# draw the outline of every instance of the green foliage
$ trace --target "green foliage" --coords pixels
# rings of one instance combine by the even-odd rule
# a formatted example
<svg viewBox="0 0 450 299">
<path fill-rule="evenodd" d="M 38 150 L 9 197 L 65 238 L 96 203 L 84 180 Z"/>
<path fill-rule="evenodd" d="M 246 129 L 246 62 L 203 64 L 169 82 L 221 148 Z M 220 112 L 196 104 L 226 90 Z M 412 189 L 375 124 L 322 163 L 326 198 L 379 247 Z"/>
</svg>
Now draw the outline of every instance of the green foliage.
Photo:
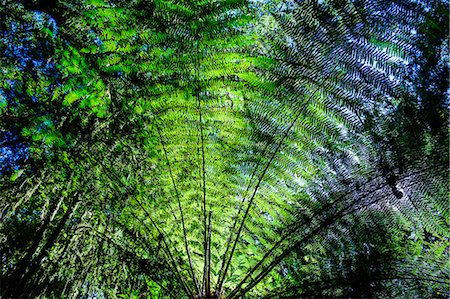
<svg viewBox="0 0 450 299">
<path fill-rule="evenodd" d="M 443 46 L 444 32 L 432 23 L 435 15 L 439 24 L 449 20 L 441 5 L 419 4 L 414 1 L 281 1 L 265 2 L 237 0 L 201 1 L 162 0 L 112 1 L 92 1 L 8 2 L 2 9 L 2 48 L 8 50 L 1 62 L 4 82 L 0 94 L 1 132 L 11 132 L 29 148 L 29 161 L 1 178 L 1 242 L 5 257 L 2 266 L 3 296 L 136 298 L 227 298 L 273 296 L 449 296 L 441 280 L 448 276 L 449 208 L 446 148 L 449 140 L 444 119 L 448 116 L 442 86 L 430 98 L 426 98 L 427 69 L 435 77 L 446 70 L 448 55 L 438 54 L 436 49 Z M 429 115 L 421 119 L 421 111 L 428 111 Z M 46 67 L 33 66 L 37 61 Z"/>
</svg>

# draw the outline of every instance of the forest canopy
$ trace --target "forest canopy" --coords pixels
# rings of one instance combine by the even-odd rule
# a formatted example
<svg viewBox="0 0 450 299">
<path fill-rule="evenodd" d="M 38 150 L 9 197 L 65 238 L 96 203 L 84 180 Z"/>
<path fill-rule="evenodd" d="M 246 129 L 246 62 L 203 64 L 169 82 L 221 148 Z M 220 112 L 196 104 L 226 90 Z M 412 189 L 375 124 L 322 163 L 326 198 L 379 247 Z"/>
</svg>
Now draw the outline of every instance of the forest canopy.
<svg viewBox="0 0 450 299">
<path fill-rule="evenodd" d="M 132 0 L 4 0 L 0 8 L 0 198 L 1 298 L 449 298 L 450 260 L 449 138 L 449 4 L 447 0 Z"/>
</svg>

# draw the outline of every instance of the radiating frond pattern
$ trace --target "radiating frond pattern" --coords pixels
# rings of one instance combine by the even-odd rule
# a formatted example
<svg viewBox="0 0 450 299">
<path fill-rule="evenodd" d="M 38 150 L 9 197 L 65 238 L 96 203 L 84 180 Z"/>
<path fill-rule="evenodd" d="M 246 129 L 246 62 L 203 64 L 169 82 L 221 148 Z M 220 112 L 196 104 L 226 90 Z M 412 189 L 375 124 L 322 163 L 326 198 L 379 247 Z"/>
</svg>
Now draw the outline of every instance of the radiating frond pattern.
<svg viewBox="0 0 450 299">
<path fill-rule="evenodd" d="M 426 23 L 429 5 L 406 1 L 276 1 L 267 3 L 239 0 L 200 1 L 162 0 L 114 1 L 93 0 L 87 1 L 56 1 L 53 8 L 33 2 L 42 12 L 37 13 L 27 4 L 8 4 L 3 12 L 25 28 L 43 26 L 43 19 L 57 22 L 58 30 L 41 40 L 48 48 L 39 59 L 51 62 L 51 70 L 29 72 L 3 58 L 7 83 L 2 89 L 0 107 L 2 131 L 17 132 L 29 146 L 34 165 L 2 177 L 2 237 L 7 250 L 2 268 L 7 286 L 3 296 L 105 297 L 138 296 L 179 298 L 237 298 L 266 296 L 342 296 L 332 290 L 337 283 L 354 296 L 366 296 L 368 291 L 390 297 L 396 290 L 417 292 L 414 283 L 402 289 L 395 279 L 421 279 L 412 270 L 389 264 L 372 272 L 376 279 L 392 281 L 386 293 L 368 287 L 352 269 L 368 256 L 373 269 L 377 260 L 370 244 L 379 244 L 392 231 L 397 239 L 404 230 L 441 239 L 424 244 L 423 255 L 433 259 L 448 239 L 449 213 L 447 159 L 440 156 L 445 133 L 432 129 L 419 133 L 422 143 L 416 145 L 408 139 L 397 141 L 398 134 L 409 130 L 406 112 L 418 90 L 412 90 L 403 82 L 419 48 L 413 33 L 417 24 Z M 434 294 L 446 292 L 440 285 L 449 268 L 438 257 L 433 265 L 422 272 L 435 275 L 438 283 L 431 287 Z M 5 47 L 7 56 L 19 60 L 24 55 Z M 2 24 L 2 31 L 14 32 L 15 25 Z M 22 126 L 8 123 L 28 117 Z M 348 261 L 341 255 L 349 251 L 355 253 Z M 26 34 L 9 44 L 23 43 Z M 263 5 L 279 7 L 267 13 Z M 2 50 L 9 37 L 1 39 Z M 421 261 L 408 261 L 412 266 Z"/>
</svg>

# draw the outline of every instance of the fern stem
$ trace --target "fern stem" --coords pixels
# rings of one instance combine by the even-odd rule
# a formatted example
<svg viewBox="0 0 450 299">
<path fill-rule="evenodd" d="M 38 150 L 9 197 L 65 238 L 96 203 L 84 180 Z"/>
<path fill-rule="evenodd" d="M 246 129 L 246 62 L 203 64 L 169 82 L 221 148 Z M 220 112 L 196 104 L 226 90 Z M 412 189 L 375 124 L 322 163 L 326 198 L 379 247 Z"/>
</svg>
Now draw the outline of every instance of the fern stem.
<svg viewBox="0 0 450 299">
<path fill-rule="evenodd" d="M 157 122 L 155 122 L 155 126 L 160 137 L 160 141 L 163 149 L 164 154 L 167 164 L 172 183 L 175 193 L 177 201 L 181 216 L 181 220 L 183 232 L 184 241 L 186 253 L 187 253 L 190 270 L 194 283 L 198 291 L 200 290 L 196 276 L 193 266 L 192 258 L 191 256 L 187 239 L 187 233 L 185 223 L 184 215 L 178 190 L 177 186 L 176 186 L 172 170 L 171 164 L 169 160 L 164 140 Z"/>
<path fill-rule="evenodd" d="M 226 263 L 229 249 L 232 242 L 231 241 L 237 225 L 239 217 L 242 211 L 244 201 L 240 201 L 238 208 L 238 212 L 234 219 L 233 224 L 230 230 L 230 234 L 229 235 L 226 243 L 226 247 L 225 251 L 223 255 L 221 268 L 219 271 L 217 286 L 222 285 L 222 281 L 225 277 L 225 275 L 222 276 L 223 271 Z M 260 157 L 256 166 L 253 171 L 248 184 L 245 191 L 244 190 L 244 194 L 243 198 L 245 198 L 250 190 L 251 185 L 256 174 L 263 157 L 265 154 L 268 148 L 269 144 L 267 143 Z"/>
<path fill-rule="evenodd" d="M 94 234 L 108 242 L 112 243 L 115 247 L 122 251 L 126 253 L 127 256 L 133 256 L 133 259 L 142 259 L 144 258 L 138 256 L 138 254 L 126 248 L 124 244 L 119 244 L 116 242 L 111 238 L 105 234 L 98 231 L 93 231 Z M 146 273 L 155 283 L 165 291 L 175 297 L 174 293 L 160 282 L 160 278 L 159 278 L 148 273 Z M 143 269 L 144 271 L 149 269 Z"/>
<path fill-rule="evenodd" d="M 204 289 L 206 294 L 209 294 L 209 281 L 210 273 L 209 275 L 208 254 L 208 244 L 210 241 L 208 237 L 208 221 L 206 205 L 206 180 L 205 143 L 203 129 L 203 119 L 201 103 L 200 92 L 200 78 L 199 73 L 200 63 L 199 38 L 198 32 L 195 32 L 195 79 L 195 95 L 197 103 L 197 109 L 199 116 L 199 127 L 201 158 L 202 162 L 202 202 L 204 234 L 204 266 L 202 284 L 202 290 Z M 199 291 L 199 295 L 201 294 Z"/>
<path fill-rule="evenodd" d="M 211 287 L 210 283 L 211 277 L 210 279 L 211 259 L 211 227 L 212 213 L 213 212 L 209 211 L 208 220 L 208 231 L 207 242 L 208 240 L 206 251 L 205 253 L 206 257 L 206 270 L 204 274 L 205 276 L 205 295 L 208 299 L 211 295 Z"/>
<path fill-rule="evenodd" d="M 365 203 L 361 206 L 356 205 L 349 208 L 347 207 L 342 208 L 341 210 L 337 212 L 330 218 L 324 221 L 315 229 L 286 249 L 275 258 L 269 265 L 262 269 L 262 270 L 253 281 L 242 290 L 240 288 L 243 284 L 260 265 L 261 265 L 264 258 L 258 263 L 258 267 L 255 266 L 239 284 L 235 288 L 228 297 L 233 298 L 239 291 L 239 295 L 243 295 L 247 292 L 263 279 L 272 269 L 294 250 L 307 240 L 321 232 L 324 229 L 337 222 L 337 220 L 341 219 L 350 214 L 356 211 L 364 208 L 379 201 L 380 199 L 376 197 L 375 199 Z M 377 186 L 376 188 L 365 193 L 370 194 L 388 187 L 384 184 L 381 184 L 381 186 Z M 359 202 L 366 195 L 355 198 L 354 202 Z M 404 187 L 407 188 L 414 185 L 413 183 Z M 271 248 L 270 252 L 274 251 Z M 264 256 L 267 257 L 268 253 Z M 320 213 L 316 213 L 317 216 Z"/>
<path fill-rule="evenodd" d="M 269 160 L 265 166 L 260 176 L 250 199 L 249 200 L 247 207 L 242 220 L 239 227 L 235 240 L 233 243 L 232 249 L 224 270 L 223 277 L 218 286 L 219 291 L 223 287 L 224 278 L 226 275 L 233 256 L 243 227 L 260 185 L 264 177 L 272 162 L 281 148 L 283 143 L 287 137 L 290 131 L 293 127 L 301 115 L 303 111 L 307 106 L 312 98 L 320 88 L 321 84 L 319 84 L 316 88 L 311 94 L 299 110 L 295 116 L 293 120 L 283 134 L 281 139 L 278 143 L 276 147 Z"/>
<path fill-rule="evenodd" d="M 170 248 L 164 236 L 164 232 L 159 228 L 151 216 L 148 212 L 144 207 L 140 200 L 136 199 L 136 200 L 139 205 L 141 209 L 148 218 L 159 234 L 163 236 L 164 251 L 171 261 L 173 265 L 173 267 L 176 271 L 178 278 L 180 282 L 183 286 L 187 294 L 192 294 L 192 292 L 182 277 L 179 269 L 178 268 L 173 255 L 170 250 Z M 111 179 L 114 178 L 116 183 L 118 184 L 128 192 L 129 195 L 134 194 L 134 190 L 132 190 L 126 185 L 123 182 L 118 176 L 117 174 L 112 171 L 109 167 L 107 167 L 95 157 L 91 155 L 90 158 L 99 164 L 105 171 L 111 175 L 109 178 Z M 88 153 L 87 149 L 85 149 Z"/>
</svg>

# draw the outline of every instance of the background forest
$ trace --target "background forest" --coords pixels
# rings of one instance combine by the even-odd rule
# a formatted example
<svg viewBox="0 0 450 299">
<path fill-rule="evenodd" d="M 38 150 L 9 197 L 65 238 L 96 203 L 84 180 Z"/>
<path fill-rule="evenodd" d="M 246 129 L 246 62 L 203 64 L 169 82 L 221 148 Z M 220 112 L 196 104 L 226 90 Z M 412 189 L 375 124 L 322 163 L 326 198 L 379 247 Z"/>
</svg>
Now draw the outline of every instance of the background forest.
<svg viewBox="0 0 450 299">
<path fill-rule="evenodd" d="M 450 298 L 450 204 L 448 188 L 449 19 L 448 0 L 126 0 L 2 0 L 0 8 L 0 199 L 1 298 L 440 298 Z"/>
</svg>

